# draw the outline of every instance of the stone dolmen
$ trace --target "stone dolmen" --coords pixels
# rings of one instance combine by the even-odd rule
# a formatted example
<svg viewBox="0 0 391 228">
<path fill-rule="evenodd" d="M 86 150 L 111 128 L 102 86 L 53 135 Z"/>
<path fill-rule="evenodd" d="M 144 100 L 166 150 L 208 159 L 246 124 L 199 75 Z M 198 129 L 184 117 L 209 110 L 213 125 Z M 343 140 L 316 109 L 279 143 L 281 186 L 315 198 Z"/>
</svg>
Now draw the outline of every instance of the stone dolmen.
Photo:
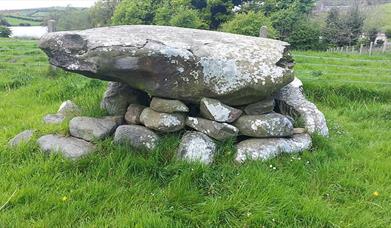
<svg viewBox="0 0 391 228">
<path fill-rule="evenodd" d="M 324 116 L 315 105 L 305 99 L 301 82 L 293 76 L 293 61 L 288 51 L 289 44 L 282 41 L 217 32 L 162 26 L 133 25 L 101 28 L 79 31 L 49 33 L 41 38 L 40 47 L 49 57 L 50 63 L 65 70 L 74 72 L 93 78 L 110 81 L 100 106 L 111 116 L 102 118 L 74 117 L 70 122 L 71 145 L 77 144 L 77 140 L 87 143 L 114 135 L 114 142 L 128 145 L 145 150 L 154 150 L 161 135 L 180 131 L 184 132 L 177 154 L 179 159 L 191 161 L 199 161 L 206 164 L 212 163 L 216 153 L 216 141 L 233 139 L 237 142 L 236 161 L 243 162 L 249 159 L 265 160 L 282 153 L 295 153 L 311 148 L 311 134 L 328 135 L 328 130 Z M 43 143 L 50 136 L 44 136 L 38 140 L 43 150 L 62 149 L 57 145 L 49 146 Z M 93 150 L 93 145 L 88 145 L 89 149 Z M 61 138 L 60 142 L 64 143 L 65 139 Z"/>
</svg>

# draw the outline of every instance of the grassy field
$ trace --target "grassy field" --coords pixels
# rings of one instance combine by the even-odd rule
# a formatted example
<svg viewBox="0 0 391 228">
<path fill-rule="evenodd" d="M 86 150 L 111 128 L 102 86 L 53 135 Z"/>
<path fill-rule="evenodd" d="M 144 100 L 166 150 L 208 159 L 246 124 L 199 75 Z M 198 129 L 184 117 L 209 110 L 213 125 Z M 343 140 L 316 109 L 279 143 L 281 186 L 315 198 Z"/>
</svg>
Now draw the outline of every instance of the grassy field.
<svg viewBox="0 0 391 228">
<path fill-rule="evenodd" d="M 110 139 L 99 143 L 97 152 L 77 162 L 71 162 L 59 156 L 44 156 L 33 141 L 16 149 L 7 148 L 7 141 L 21 131 L 27 129 L 37 129 L 37 137 L 47 133 L 67 133 L 67 123 L 60 126 L 47 126 L 42 123 L 42 117 L 48 113 L 55 113 L 62 101 L 72 99 L 83 108 L 84 115 L 97 116 L 105 115 L 99 109 L 99 101 L 107 83 L 63 72 L 51 73 L 45 55 L 38 49 L 35 41 L 0 39 L 0 227 L 105 226 L 174 227 L 204 226 L 253 227 L 390 227 L 391 220 L 391 55 L 364 56 L 313 52 L 294 52 L 297 76 L 303 80 L 308 97 L 315 102 L 327 117 L 331 135 L 329 139 L 314 137 L 314 150 L 291 156 L 284 156 L 265 162 L 250 162 L 239 166 L 232 161 L 234 155 L 233 142 L 226 142 L 219 145 L 219 154 L 215 163 L 208 167 L 195 164 L 186 164 L 173 159 L 180 135 L 176 134 L 166 136 L 152 153 L 146 154 L 124 147 L 113 145 Z"/>
<path fill-rule="evenodd" d="M 38 26 L 43 22 L 29 20 L 25 19 L 10 17 L 6 16 L 4 17 L 7 21 L 7 22 L 11 24 L 11 26 L 19 26 L 21 23 L 26 24 L 30 24 L 32 26 Z"/>
</svg>

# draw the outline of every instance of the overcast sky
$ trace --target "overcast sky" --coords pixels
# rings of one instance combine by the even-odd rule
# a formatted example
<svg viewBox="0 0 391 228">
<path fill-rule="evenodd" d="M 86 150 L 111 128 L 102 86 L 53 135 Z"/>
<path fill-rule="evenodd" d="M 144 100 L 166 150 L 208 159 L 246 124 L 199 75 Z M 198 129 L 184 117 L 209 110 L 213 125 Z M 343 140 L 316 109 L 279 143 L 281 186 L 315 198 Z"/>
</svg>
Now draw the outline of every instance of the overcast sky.
<svg viewBox="0 0 391 228">
<path fill-rule="evenodd" d="M 22 9 L 39 8 L 46 7 L 61 6 L 65 6 L 70 5 L 74 7 L 89 7 L 93 5 L 96 0 L 0 0 L 0 10 L 15 9 Z"/>
</svg>

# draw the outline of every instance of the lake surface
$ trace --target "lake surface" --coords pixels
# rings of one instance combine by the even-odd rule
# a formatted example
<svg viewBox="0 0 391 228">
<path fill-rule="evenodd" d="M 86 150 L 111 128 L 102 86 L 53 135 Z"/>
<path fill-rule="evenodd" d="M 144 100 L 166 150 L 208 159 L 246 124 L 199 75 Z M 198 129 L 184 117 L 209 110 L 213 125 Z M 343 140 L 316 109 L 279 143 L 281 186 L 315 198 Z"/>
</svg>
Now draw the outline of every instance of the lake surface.
<svg viewBox="0 0 391 228">
<path fill-rule="evenodd" d="M 10 28 L 12 32 L 11 37 L 18 38 L 33 38 L 38 39 L 43 35 L 47 33 L 48 31 L 47 27 L 41 26 L 12 26 L 8 28 Z"/>
</svg>

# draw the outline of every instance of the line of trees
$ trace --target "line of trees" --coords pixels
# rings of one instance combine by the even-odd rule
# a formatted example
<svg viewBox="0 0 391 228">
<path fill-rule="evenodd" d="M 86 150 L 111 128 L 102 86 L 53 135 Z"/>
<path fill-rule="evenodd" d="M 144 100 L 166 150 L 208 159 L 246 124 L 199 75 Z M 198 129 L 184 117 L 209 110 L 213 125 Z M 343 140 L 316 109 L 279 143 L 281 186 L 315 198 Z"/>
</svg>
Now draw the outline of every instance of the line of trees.
<svg viewBox="0 0 391 228">
<path fill-rule="evenodd" d="M 94 6 L 89 9 L 69 8 L 50 16 L 57 21 L 59 30 L 69 30 L 114 25 L 138 24 L 159 25 L 165 25 L 192 28 L 215 30 L 253 36 L 258 36 L 260 27 L 267 26 L 269 37 L 287 41 L 296 49 L 326 49 L 331 46 L 357 45 L 370 42 L 376 38 L 377 31 L 368 31 L 366 36 L 363 36 L 363 27 L 365 18 L 357 5 L 344 13 L 335 9 L 331 10 L 323 21 L 316 20 L 310 16 L 315 4 L 315 0 L 98 0 Z"/>
</svg>

